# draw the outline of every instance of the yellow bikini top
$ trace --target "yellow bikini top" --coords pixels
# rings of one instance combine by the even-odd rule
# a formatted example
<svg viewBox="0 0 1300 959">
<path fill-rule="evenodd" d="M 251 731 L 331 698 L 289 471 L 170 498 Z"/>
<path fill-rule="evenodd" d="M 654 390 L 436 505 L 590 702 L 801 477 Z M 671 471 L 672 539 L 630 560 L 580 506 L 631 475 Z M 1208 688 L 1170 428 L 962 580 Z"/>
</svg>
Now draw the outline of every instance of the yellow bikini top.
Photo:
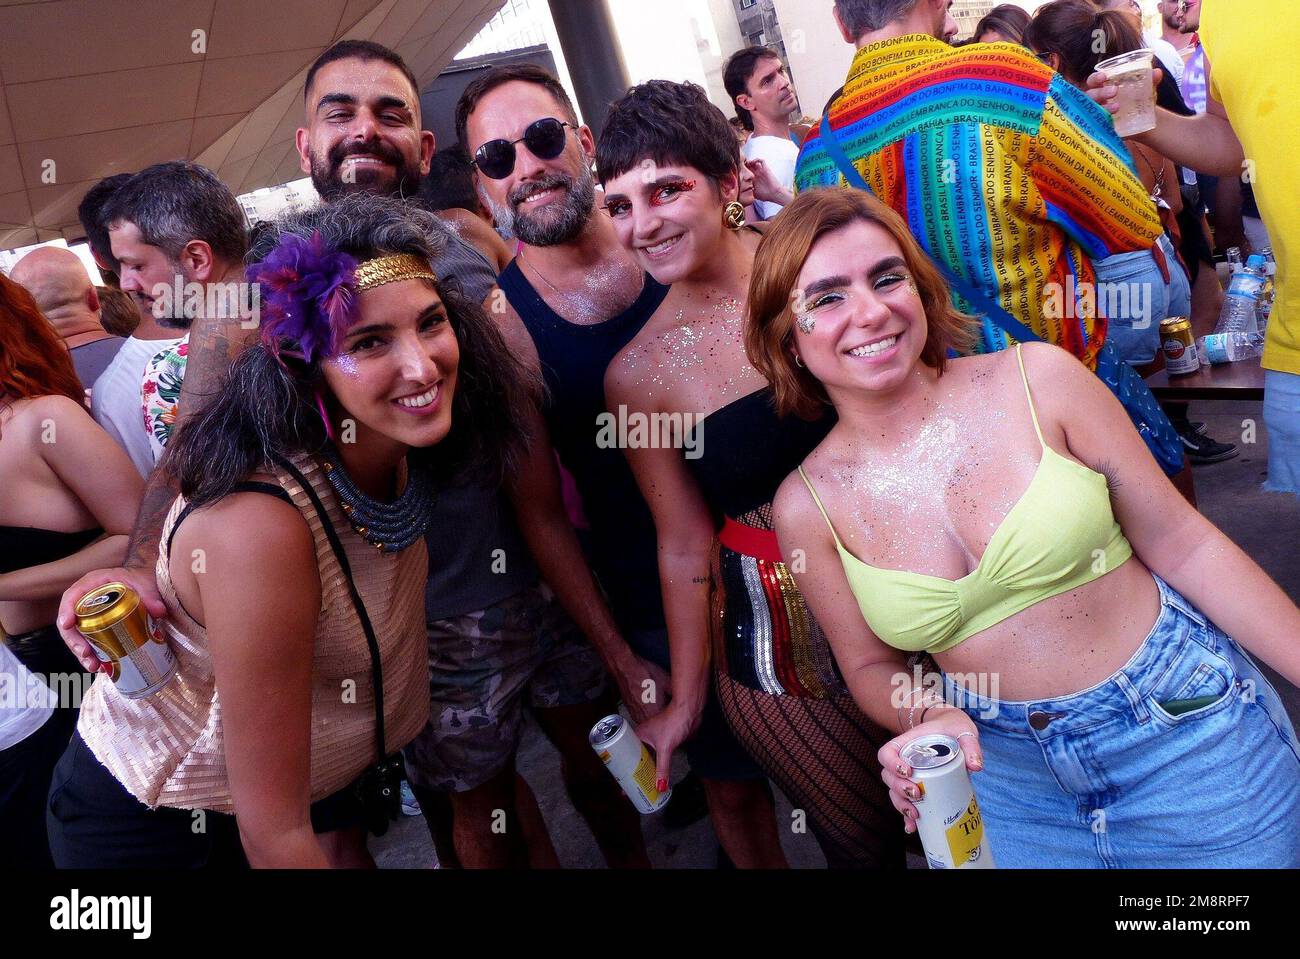
<svg viewBox="0 0 1300 959">
<path fill-rule="evenodd" d="M 884 643 L 907 652 L 943 652 L 1037 602 L 1081 586 L 1121 566 L 1133 553 L 1112 513 L 1106 477 L 1057 453 L 1044 442 L 1018 345 L 1017 356 L 1033 422 L 1042 448 L 1041 460 L 1026 491 L 1006 515 L 974 570 L 956 581 L 925 574 L 875 567 L 862 562 L 845 548 L 802 466 L 798 470 L 831 530 L 853 595 L 869 627 Z"/>
</svg>

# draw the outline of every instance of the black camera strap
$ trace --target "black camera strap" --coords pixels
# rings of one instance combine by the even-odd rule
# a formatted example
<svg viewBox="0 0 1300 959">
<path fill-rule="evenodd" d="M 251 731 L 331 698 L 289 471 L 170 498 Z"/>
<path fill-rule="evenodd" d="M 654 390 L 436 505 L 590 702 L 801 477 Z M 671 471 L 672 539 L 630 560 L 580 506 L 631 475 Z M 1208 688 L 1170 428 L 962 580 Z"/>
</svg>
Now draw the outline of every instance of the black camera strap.
<svg viewBox="0 0 1300 959">
<path fill-rule="evenodd" d="M 317 493 L 302 473 L 287 460 L 277 457 L 274 461 L 296 480 L 309 498 L 344 576 L 355 610 L 366 639 L 371 659 L 376 718 L 376 736 L 378 751 L 378 764 L 383 764 L 388 758 L 385 735 L 383 674 L 379 647 L 373 626 L 354 582 L 349 562 L 336 532 Z"/>
</svg>

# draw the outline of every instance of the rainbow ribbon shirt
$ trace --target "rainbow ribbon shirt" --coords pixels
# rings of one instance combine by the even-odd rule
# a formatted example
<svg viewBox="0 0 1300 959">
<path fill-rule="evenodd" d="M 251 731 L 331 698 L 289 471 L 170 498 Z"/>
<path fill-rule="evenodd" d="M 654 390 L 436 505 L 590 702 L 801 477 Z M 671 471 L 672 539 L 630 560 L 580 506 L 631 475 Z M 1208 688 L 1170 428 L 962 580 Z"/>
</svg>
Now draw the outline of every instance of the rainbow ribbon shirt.
<svg viewBox="0 0 1300 959">
<path fill-rule="evenodd" d="M 1092 368 L 1105 335 L 1106 320 L 1098 315 L 1093 260 L 1152 247 L 1162 230 L 1156 211 L 1107 112 L 1022 48 L 1004 43 L 952 47 L 928 35 L 909 35 L 868 45 L 856 53 L 846 84 L 830 105 L 830 122 L 846 154 L 877 196 L 905 218 L 925 250 L 1047 340 L 1068 350 Z M 795 179 L 797 191 L 844 182 L 814 128 L 801 149 Z M 1005 349 L 1014 340 L 985 317 L 977 353 Z M 978 312 L 954 293 L 956 306 L 973 314 Z"/>
</svg>

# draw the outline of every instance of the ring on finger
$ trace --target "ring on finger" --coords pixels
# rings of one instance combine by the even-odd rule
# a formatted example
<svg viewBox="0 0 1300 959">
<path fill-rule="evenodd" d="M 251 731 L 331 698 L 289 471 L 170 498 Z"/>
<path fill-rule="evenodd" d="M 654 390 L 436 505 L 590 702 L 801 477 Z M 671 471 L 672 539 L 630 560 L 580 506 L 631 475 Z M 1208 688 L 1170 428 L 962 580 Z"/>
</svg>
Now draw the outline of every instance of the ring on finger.
<svg viewBox="0 0 1300 959">
<path fill-rule="evenodd" d="M 966 736 L 974 737 L 978 734 L 972 731 L 966 731 L 958 734 L 955 738 L 959 739 Z"/>
</svg>

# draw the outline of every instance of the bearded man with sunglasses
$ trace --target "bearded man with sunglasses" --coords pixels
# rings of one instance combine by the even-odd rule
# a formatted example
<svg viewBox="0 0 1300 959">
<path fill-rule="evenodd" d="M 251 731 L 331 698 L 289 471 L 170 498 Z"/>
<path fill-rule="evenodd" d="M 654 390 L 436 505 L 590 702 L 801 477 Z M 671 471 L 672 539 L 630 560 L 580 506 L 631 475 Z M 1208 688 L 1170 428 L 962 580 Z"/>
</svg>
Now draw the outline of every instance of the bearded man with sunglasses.
<svg viewBox="0 0 1300 959">
<path fill-rule="evenodd" d="M 499 285 L 508 303 L 499 325 L 518 354 L 544 377 L 547 388 L 546 427 L 563 464 L 575 478 L 589 523 L 592 562 L 635 661 L 653 663 L 650 678 L 659 680 L 637 706 L 646 717 L 662 710 L 669 694 L 667 634 L 659 588 L 655 527 L 620 447 L 601 440 L 600 418 L 606 414 L 603 377 L 614 356 L 640 331 L 668 291 L 643 272 L 618 241 L 608 217 L 596 209 L 592 162 L 596 148 L 590 129 L 580 123 L 566 91 L 554 76 L 535 66 L 522 64 L 498 68 L 476 79 L 464 91 L 455 111 L 458 138 L 474 156 L 476 187 L 500 226 L 508 226 L 521 243 L 519 253 L 500 275 Z M 710 702 L 699 732 L 685 747 L 693 770 L 701 777 L 716 833 L 728 857 L 738 867 L 783 865 L 767 778 L 733 738 L 715 701 Z"/>
</svg>

